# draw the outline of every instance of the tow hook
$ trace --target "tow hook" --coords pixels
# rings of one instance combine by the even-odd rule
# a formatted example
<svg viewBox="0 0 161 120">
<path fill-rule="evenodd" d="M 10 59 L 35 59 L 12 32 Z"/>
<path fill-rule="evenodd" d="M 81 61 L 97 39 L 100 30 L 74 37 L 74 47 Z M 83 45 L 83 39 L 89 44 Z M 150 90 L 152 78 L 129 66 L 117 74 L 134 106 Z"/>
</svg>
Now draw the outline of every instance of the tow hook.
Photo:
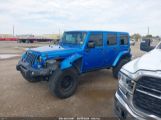
<svg viewBox="0 0 161 120">
<path fill-rule="evenodd" d="M 127 116 L 127 115 L 126 111 L 122 110 L 124 109 L 118 108 L 119 118 L 121 120 L 126 120 Z"/>
<path fill-rule="evenodd" d="M 18 71 L 20 71 L 20 66 L 18 64 L 16 67 L 17 72 Z"/>
</svg>

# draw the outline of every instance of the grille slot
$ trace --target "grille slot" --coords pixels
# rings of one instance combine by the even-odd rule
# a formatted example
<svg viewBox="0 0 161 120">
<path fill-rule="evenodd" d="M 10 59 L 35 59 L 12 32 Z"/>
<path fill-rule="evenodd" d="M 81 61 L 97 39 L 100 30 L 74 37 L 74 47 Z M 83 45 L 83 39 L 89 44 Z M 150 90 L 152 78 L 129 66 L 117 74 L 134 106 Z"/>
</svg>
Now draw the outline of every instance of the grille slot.
<svg viewBox="0 0 161 120">
<path fill-rule="evenodd" d="M 161 79 L 157 78 L 147 77 L 143 77 L 139 79 L 136 84 L 136 90 L 135 90 L 133 98 L 133 102 L 135 106 L 136 107 L 140 109 L 149 114 L 151 114 L 161 117 Z"/>
<path fill-rule="evenodd" d="M 30 53 L 28 52 L 25 57 L 24 60 L 26 62 L 30 64 L 30 65 L 34 64 L 35 60 L 37 59 L 37 55 L 32 53 Z"/>
</svg>

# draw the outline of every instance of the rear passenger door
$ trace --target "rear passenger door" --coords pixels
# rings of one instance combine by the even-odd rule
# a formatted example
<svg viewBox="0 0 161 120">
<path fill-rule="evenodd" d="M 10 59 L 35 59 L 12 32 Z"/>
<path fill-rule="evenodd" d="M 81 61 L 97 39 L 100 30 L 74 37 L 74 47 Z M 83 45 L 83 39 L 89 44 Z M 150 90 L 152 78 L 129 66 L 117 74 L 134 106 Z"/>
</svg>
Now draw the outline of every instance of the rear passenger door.
<svg viewBox="0 0 161 120">
<path fill-rule="evenodd" d="M 107 66 L 111 67 L 119 52 L 119 50 L 118 37 L 117 33 L 113 32 L 109 33 L 111 32 L 107 33 L 105 39 L 106 39 L 105 42 L 105 52 L 106 58 L 105 56 L 106 60 L 105 58 L 106 67 Z"/>
</svg>

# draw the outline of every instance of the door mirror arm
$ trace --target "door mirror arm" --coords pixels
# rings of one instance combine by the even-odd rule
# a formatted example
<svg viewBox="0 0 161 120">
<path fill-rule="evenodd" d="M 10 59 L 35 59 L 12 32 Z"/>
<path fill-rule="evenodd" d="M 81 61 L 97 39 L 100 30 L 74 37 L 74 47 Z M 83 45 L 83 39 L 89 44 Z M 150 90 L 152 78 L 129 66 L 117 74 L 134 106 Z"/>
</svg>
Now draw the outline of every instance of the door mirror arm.
<svg viewBox="0 0 161 120">
<path fill-rule="evenodd" d="M 95 48 L 95 43 L 93 41 L 89 41 L 87 45 L 87 48 Z"/>
</svg>

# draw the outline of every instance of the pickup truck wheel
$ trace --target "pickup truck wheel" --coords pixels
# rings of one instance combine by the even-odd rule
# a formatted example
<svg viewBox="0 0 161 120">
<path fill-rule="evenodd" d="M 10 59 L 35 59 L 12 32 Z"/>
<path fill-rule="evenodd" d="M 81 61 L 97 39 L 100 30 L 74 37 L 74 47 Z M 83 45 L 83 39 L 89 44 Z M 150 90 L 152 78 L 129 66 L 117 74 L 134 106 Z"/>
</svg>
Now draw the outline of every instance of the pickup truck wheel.
<svg viewBox="0 0 161 120">
<path fill-rule="evenodd" d="M 118 78 L 118 74 L 123 65 L 124 65 L 130 61 L 129 59 L 123 59 L 114 67 L 113 68 L 113 76 L 114 78 Z"/>
<path fill-rule="evenodd" d="M 24 74 L 24 73 L 21 72 L 22 75 L 25 80 L 32 83 L 40 82 L 41 80 L 41 78 L 39 77 L 33 77 L 35 78 L 30 77 L 26 77 Z"/>
<path fill-rule="evenodd" d="M 72 69 L 68 69 L 63 71 L 58 68 L 53 74 L 50 78 L 49 81 L 49 88 L 52 94 L 55 95 L 60 98 L 63 99 L 67 98 L 73 95 L 75 92 L 77 88 L 78 84 L 78 75 L 76 71 L 77 70 Z"/>
<path fill-rule="evenodd" d="M 17 40 L 17 43 L 21 43 L 21 40 Z"/>
</svg>

